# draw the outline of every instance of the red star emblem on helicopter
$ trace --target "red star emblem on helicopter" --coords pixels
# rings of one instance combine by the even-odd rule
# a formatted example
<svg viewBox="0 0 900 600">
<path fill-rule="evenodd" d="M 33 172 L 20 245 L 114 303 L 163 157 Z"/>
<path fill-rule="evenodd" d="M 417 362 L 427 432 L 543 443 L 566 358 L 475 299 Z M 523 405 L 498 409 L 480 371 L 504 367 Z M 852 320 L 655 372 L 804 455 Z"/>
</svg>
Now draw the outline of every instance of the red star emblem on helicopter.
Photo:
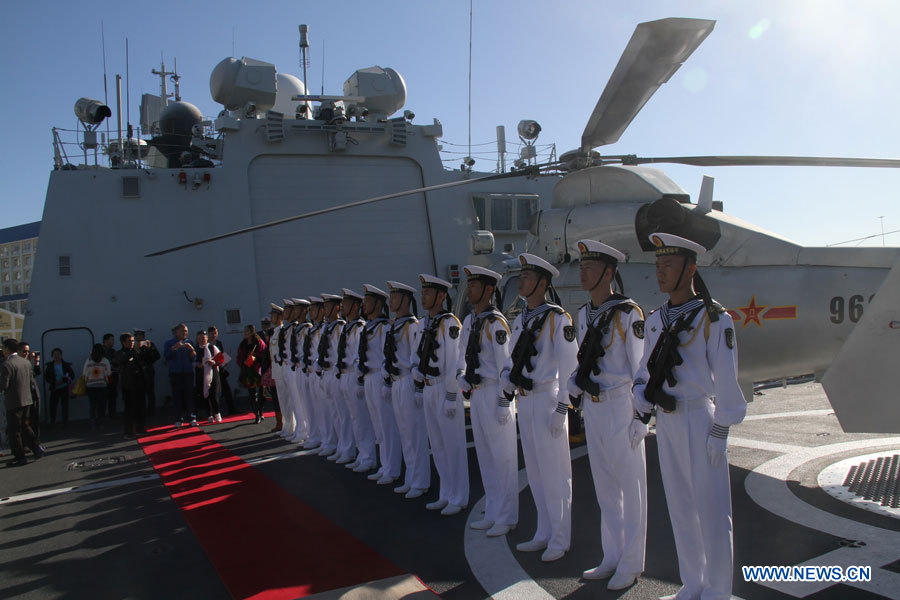
<svg viewBox="0 0 900 600">
<path fill-rule="evenodd" d="M 760 320 L 760 316 L 767 306 L 757 306 L 755 300 L 755 295 L 754 295 L 747 307 L 740 307 L 737 309 L 744 313 L 745 318 L 742 324 L 742 329 L 747 326 L 751 322 L 755 322 L 758 326 L 762 327 L 762 324 Z"/>
</svg>

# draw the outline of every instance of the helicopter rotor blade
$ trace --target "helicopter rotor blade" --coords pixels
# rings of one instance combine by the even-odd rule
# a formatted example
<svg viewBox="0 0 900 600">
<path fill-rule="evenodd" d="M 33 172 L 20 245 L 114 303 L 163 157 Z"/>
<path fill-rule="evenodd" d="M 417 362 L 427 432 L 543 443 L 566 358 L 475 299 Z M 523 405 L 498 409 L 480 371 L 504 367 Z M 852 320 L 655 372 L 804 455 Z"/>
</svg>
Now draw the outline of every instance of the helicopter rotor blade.
<svg viewBox="0 0 900 600">
<path fill-rule="evenodd" d="M 621 156 L 617 158 L 625 165 L 636 165 L 658 163 L 680 164 L 705 167 L 730 166 L 802 166 L 827 167 L 900 168 L 900 159 L 874 158 L 788 156 L 703 156 L 681 157 L 651 157 Z M 604 160 L 610 160 L 610 156 L 603 156 Z"/>
<path fill-rule="evenodd" d="M 544 165 L 538 165 L 516 171 L 468 179 L 407 190 L 339 205 L 332 206 L 293 216 L 252 226 L 155 252 L 145 255 L 146 258 L 159 256 L 200 245 L 300 220 L 320 215 L 391 199 L 415 194 L 467 185 L 478 182 L 484 182 L 515 177 L 527 176 L 531 177 L 539 175 L 541 169 L 555 166 L 556 163 L 548 163 Z"/>
<path fill-rule="evenodd" d="M 639 24 L 619 60 L 586 125 L 581 142 L 582 150 L 587 152 L 596 147 L 616 142 L 634 118 L 661 85 L 667 82 L 683 63 L 712 31 L 716 21 L 709 20 L 682 18 L 669 18 Z"/>
</svg>

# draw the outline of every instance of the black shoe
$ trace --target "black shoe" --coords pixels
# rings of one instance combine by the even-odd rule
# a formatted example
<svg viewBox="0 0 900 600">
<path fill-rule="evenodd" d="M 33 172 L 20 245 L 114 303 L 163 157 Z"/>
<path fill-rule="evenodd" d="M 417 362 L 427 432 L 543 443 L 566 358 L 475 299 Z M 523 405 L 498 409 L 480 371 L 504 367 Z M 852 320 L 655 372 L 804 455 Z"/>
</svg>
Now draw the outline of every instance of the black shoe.
<svg viewBox="0 0 900 600">
<path fill-rule="evenodd" d="M 15 467 L 27 465 L 27 461 L 25 457 L 21 457 L 23 458 L 18 458 L 11 461 L 7 463 L 7 466 L 11 467 Z"/>
<path fill-rule="evenodd" d="M 35 460 L 39 459 L 43 456 L 44 456 L 46 452 L 43 446 L 39 445 L 38 447 L 38 451 L 34 453 L 34 458 Z"/>
</svg>

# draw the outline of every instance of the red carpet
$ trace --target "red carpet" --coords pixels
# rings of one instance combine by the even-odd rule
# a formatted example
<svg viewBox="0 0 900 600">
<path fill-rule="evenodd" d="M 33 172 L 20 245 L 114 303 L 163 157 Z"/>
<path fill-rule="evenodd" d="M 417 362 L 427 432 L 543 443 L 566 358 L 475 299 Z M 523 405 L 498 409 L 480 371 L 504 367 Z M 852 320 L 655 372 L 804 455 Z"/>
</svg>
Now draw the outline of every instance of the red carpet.
<svg viewBox="0 0 900 600">
<path fill-rule="evenodd" d="M 160 428 L 139 439 L 143 449 L 233 597 L 263 600 L 285 600 L 398 575 L 405 573 L 372 549 L 285 490 L 197 428 Z"/>
</svg>

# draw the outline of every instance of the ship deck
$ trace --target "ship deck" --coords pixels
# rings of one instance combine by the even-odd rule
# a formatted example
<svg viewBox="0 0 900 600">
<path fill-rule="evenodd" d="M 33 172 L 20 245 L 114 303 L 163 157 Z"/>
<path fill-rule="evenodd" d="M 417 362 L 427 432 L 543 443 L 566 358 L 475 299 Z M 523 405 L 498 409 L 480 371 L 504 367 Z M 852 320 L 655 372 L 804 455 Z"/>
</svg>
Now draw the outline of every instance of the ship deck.
<svg viewBox="0 0 900 600">
<path fill-rule="evenodd" d="M 431 492 L 409 501 L 353 472 L 292 445 L 270 432 L 271 418 L 256 426 L 249 415 L 230 417 L 225 423 L 174 432 L 169 425 L 174 419 L 163 409 L 154 422 L 159 428 L 139 440 L 125 439 L 114 422 L 97 434 L 81 422 L 42 434 L 47 456 L 22 467 L 0 469 L 0 561 L 3 565 L 0 593 L 3 598 L 267 598 L 322 597 L 449 598 L 654 598 L 678 590 L 677 564 L 652 431 L 647 443 L 649 517 L 646 571 L 636 585 L 626 591 L 607 592 L 605 582 L 581 580 L 580 572 L 601 562 L 598 512 L 585 444 L 572 444 L 574 502 L 572 548 L 561 561 L 541 563 L 539 553 L 518 553 L 513 547 L 532 536 L 537 518 L 520 457 L 520 522 L 506 538 L 487 538 L 466 524 L 481 517 L 484 496 L 473 446 L 469 448 L 470 506 L 458 516 L 443 517 L 423 507 L 436 498 L 438 475 L 433 471 Z M 873 511 L 836 499 L 819 485 L 819 474 L 832 464 L 877 453 L 900 453 L 899 436 L 843 433 L 818 383 L 807 383 L 758 392 L 745 420 L 730 435 L 730 469 L 734 515 L 734 594 L 741 598 L 900 598 L 900 519 L 888 511 Z M 872 581 L 865 583 L 745 583 L 741 565 L 871 565 Z"/>
</svg>

